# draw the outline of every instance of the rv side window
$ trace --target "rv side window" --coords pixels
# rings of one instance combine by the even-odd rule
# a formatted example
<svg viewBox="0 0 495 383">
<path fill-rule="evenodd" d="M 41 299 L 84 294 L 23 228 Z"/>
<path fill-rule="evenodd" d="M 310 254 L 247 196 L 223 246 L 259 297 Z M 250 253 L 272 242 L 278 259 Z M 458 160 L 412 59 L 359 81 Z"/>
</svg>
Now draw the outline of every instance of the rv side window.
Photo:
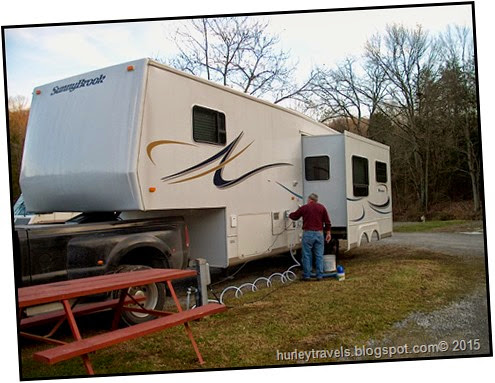
<svg viewBox="0 0 495 383">
<path fill-rule="evenodd" d="M 316 156 L 314 157 L 305 157 L 305 177 L 307 181 L 330 180 L 330 160 L 328 156 Z"/>
<path fill-rule="evenodd" d="M 375 162 L 376 178 L 376 182 L 385 183 L 387 182 L 387 164 L 382 162 L 377 161 Z"/>
<path fill-rule="evenodd" d="M 369 183 L 368 160 L 365 158 L 356 156 L 352 156 L 352 166 L 353 188 L 353 192 L 354 196 L 359 197 L 369 196 Z"/>
<path fill-rule="evenodd" d="M 199 142 L 224 145 L 226 142 L 225 114 L 214 110 L 205 108 L 198 106 L 193 106 L 193 137 L 194 141 Z"/>
</svg>

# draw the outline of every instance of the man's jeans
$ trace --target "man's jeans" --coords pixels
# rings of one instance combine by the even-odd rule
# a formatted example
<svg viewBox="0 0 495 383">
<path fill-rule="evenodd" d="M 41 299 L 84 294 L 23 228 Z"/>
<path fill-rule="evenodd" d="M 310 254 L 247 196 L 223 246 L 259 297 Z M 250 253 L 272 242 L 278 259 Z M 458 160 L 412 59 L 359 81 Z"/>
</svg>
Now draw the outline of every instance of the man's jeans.
<svg viewBox="0 0 495 383">
<path fill-rule="evenodd" d="M 322 232 L 318 231 L 304 231 L 302 239 L 302 256 L 303 274 L 303 278 L 310 278 L 312 269 L 312 259 L 314 254 L 316 258 L 316 278 L 322 278 L 323 274 L 323 263 L 324 241 L 324 237 Z"/>
</svg>

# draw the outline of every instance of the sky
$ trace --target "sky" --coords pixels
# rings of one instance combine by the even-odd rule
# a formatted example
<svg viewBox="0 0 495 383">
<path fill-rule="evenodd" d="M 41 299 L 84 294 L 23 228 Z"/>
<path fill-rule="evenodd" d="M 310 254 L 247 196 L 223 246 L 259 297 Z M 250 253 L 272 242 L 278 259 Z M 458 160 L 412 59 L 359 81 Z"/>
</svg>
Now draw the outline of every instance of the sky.
<svg viewBox="0 0 495 383">
<path fill-rule="evenodd" d="M 108 26 L 68 27 L 4 30 L 6 39 L 5 50 L 7 69 L 1 76 L 7 75 L 9 95 L 29 95 L 35 86 L 94 69 L 142 57 L 166 55 L 173 51 L 173 43 L 164 39 L 169 27 L 159 22 L 151 23 L 115 24 Z M 271 2 L 264 0 L 237 1 L 219 0 L 160 1 L 142 0 L 138 2 L 126 0 L 115 1 L 89 0 L 74 2 L 63 0 L 24 0 L 2 4 L 0 25 L 24 25 L 45 23 L 135 19 L 147 18 L 301 10 L 410 4 L 428 4 L 426 0 L 318 0 Z M 349 54 L 359 54 L 366 39 L 376 31 L 381 31 L 387 22 L 400 22 L 411 25 L 419 23 L 431 31 L 442 30 L 447 23 L 466 24 L 472 19 L 464 10 L 453 12 L 453 8 L 466 9 L 459 6 L 437 12 L 430 8 L 356 11 L 330 14 L 322 21 L 320 16 L 301 15 L 272 17 L 271 26 L 274 33 L 280 34 L 283 46 L 299 59 L 298 69 L 303 73 L 316 64 L 326 63 L 330 65 Z M 460 382 L 493 371 L 494 358 L 471 358 L 433 361 L 359 364 L 264 370 L 251 370 L 161 375 L 156 376 L 103 378 L 104 382 L 183 382 L 201 379 L 206 382 L 256 382 L 266 380 L 267 374 L 277 374 L 268 378 L 279 381 L 304 381 L 328 379 L 346 382 L 397 382 L 439 381 Z M 494 101 L 493 40 L 495 34 L 493 16 L 494 0 L 475 0 L 477 32 L 481 127 L 482 131 L 485 190 L 486 225 L 488 232 L 495 226 L 494 184 L 491 180 L 491 165 L 495 163 L 495 151 L 490 150 L 495 141 L 495 130 L 491 126 Z M 0 239 L 2 254 L 0 258 L 0 279 L 4 308 L 0 321 L 0 335 L 4 349 L 2 356 L 2 375 L 9 381 L 18 381 L 18 359 L 15 326 L 16 327 L 12 254 L 12 233 L 10 215 L 7 134 L 0 133 Z M 488 250 L 495 248 L 494 235 L 488 236 Z M 5 110 L 0 110 L 0 120 L 5 133 Z M 489 257 L 490 270 L 495 270 L 494 257 Z"/>
<path fill-rule="evenodd" d="M 108 66 L 145 57 L 167 59 L 177 54 L 177 48 L 173 39 L 173 32 L 186 21 L 163 20 L 157 21 L 96 24 L 13 28 L 5 30 L 6 69 L 9 96 L 25 96 L 29 100 L 34 87 L 75 75 Z M 297 64 L 296 80 L 302 83 L 314 65 L 333 66 L 349 55 L 358 56 L 362 54 L 365 42 L 375 33 L 383 33 L 387 24 L 398 23 L 414 29 L 418 24 L 433 35 L 446 30 L 448 24 L 471 27 L 472 14 L 470 5 L 455 5 L 400 9 L 284 14 L 254 17 L 269 22 L 269 32 L 280 37 L 280 48 L 290 52 L 292 62 Z"/>
</svg>

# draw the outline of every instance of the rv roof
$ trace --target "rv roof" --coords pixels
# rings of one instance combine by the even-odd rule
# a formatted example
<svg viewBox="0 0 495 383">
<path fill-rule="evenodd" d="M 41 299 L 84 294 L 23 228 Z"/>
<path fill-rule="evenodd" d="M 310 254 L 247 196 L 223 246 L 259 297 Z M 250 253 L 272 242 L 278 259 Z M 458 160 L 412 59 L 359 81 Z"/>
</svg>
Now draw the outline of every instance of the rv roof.
<svg viewBox="0 0 495 383">
<path fill-rule="evenodd" d="M 390 149 L 389 146 L 386 145 L 376 141 L 370 139 L 359 135 L 348 131 L 344 131 L 344 135 L 351 137 L 357 140 L 359 140 L 378 147 L 388 150 Z"/>
</svg>

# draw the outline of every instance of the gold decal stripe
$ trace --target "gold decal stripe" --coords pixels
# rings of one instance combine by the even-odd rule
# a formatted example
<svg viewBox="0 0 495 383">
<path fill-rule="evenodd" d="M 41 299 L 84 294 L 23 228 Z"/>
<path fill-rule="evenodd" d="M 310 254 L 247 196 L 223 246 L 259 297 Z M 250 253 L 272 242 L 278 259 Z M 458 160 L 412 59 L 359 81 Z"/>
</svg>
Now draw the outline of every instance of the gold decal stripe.
<svg viewBox="0 0 495 383">
<path fill-rule="evenodd" d="M 222 162 L 217 166 L 204 172 L 197 175 L 173 182 L 170 184 L 175 184 L 184 182 L 198 178 L 208 174 L 217 170 L 223 167 L 238 157 L 254 143 L 254 140 L 238 153 L 231 158 L 224 162 Z"/>
<path fill-rule="evenodd" d="M 146 151 L 149 158 L 154 165 L 155 163 L 152 158 L 151 155 L 152 150 L 157 146 L 167 144 L 175 144 L 191 146 L 197 147 L 197 145 L 192 144 L 184 142 L 169 140 L 157 140 L 159 141 L 154 141 L 147 145 Z"/>
</svg>

